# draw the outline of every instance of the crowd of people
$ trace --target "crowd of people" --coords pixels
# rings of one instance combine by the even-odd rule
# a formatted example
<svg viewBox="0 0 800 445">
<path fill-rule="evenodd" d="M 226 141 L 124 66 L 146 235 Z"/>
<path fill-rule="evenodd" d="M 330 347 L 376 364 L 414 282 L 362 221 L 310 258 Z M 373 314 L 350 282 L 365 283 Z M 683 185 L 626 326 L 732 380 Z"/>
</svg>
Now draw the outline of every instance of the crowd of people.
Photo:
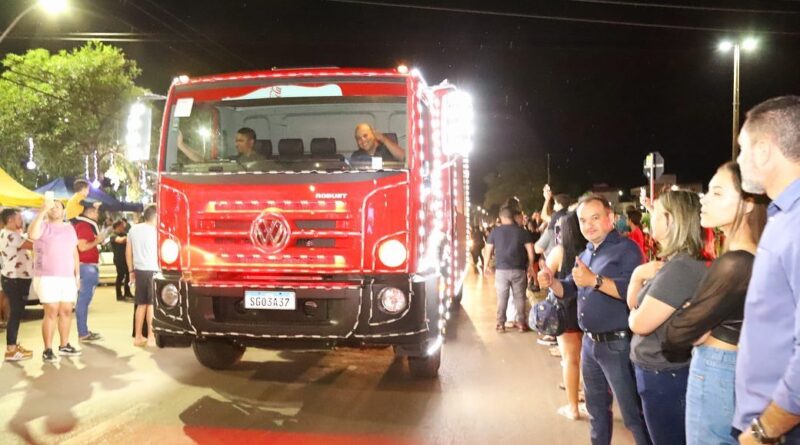
<svg viewBox="0 0 800 445">
<path fill-rule="evenodd" d="M 546 291 L 561 301 L 566 314 L 560 336 L 540 339 L 545 344 L 557 343 L 563 366 L 562 382 L 568 401 L 557 413 L 572 420 L 589 417 L 591 444 L 611 444 L 614 399 L 637 445 L 800 443 L 800 308 L 800 234 L 794 226 L 800 219 L 800 96 L 784 96 L 765 101 L 748 112 L 739 138 L 740 154 L 736 162 L 723 163 L 711 178 L 705 196 L 683 190 L 668 190 L 643 202 L 649 213 L 649 227 L 643 227 L 643 215 L 635 208 L 624 209 L 625 233 L 618 231 L 620 218 L 605 198 L 590 194 L 577 199 L 544 188 L 545 207 L 527 217 L 514 197 L 501 206 L 496 227 L 473 229 L 473 262 L 493 278 L 497 300 L 496 331 L 504 334 L 509 325 L 522 333 L 527 332 L 526 292 Z M 20 209 L 8 208 L 0 211 L 0 282 L 6 303 L 0 303 L 7 336 L 6 361 L 30 360 L 34 352 L 20 345 L 18 335 L 27 295 L 35 295 L 43 305 L 42 357 L 47 363 L 82 352 L 69 342 L 74 312 L 79 343 L 98 341 L 103 336 L 89 328 L 90 307 L 98 282 L 99 250 L 109 239 L 117 268 L 116 299 L 128 300 L 133 282 L 135 306 L 133 342 L 137 346 L 153 346 L 153 278 L 158 271 L 156 206 L 146 207 L 141 222 L 128 229 L 124 220 L 102 227 L 99 206 L 87 200 L 89 183 L 78 181 L 75 195 L 65 204 L 48 196 L 25 232 Z M 719 252 L 710 250 L 704 234 L 719 229 L 724 240 Z"/>
<path fill-rule="evenodd" d="M 65 203 L 46 195 L 41 207 L 25 230 L 22 211 L 16 208 L 4 208 L 0 214 L 0 274 L 2 287 L 0 291 L 0 307 L 9 307 L 2 312 L 7 344 L 4 360 L 19 361 L 32 358 L 33 351 L 22 346 L 17 338 L 27 299 L 38 299 L 44 310 L 41 330 L 43 343 L 42 358 L 45 362 L 57 362 L 60 356 L 77 356 L 82 351 L 69 343 L 74 313 L 79 343 L 88 343 L 102 340 L 102 335 L 89 329 L 89 316 L 90 308 L 99 280 L 100 248 L 110 241 L 117 273 L 116 286 L 117 300 L 124 301 L 133 298 L 135 303 L 134 342 L 135 346 L 155 346 L 155 341 L 152 332 L 153 276 L 158 270 L 156 230 L 156 206 L 144 208 L 142 222 L 129 228 L 126 220 L 105 218 L 110 224 L 104 228 L 100 220 L 102 206 L 88 199 L 89 183 L 78 179 L 74 184 L 75 194 Z M 53 343 L 56 330 L 59 335 L 57 348 Z M 130 285 L 131 279 L 135 283 L 133 296 Z"/>
<path fill-rule="evenodd" d="M 738 140 L 741 150 L 737 161 L 722 164 L 708 183 L 708 192 L 702 196 L 686 190 L 668 190 L 643 201 L 650 215 L 649 228 L 643 226 L 642 213 L 633 207 L 624 210 L 628 232 L 624 236 L 615 227 L 620 218 L 605 198 L 588 194 L 575 203 L 566 195 L 553 195 L 547 186 L 544 191 L 545 209 L 525 219 L 517 202 L 509 199 L 499 210 L 499 224 L 487 236 L 479 230 L 473 230 L 473 259 L 487 275 L 493 275 L 497 299 L 497 332 L 505 332 L 508 300 L 512 297 L 517 314 L 513 325 L 524 333 L 525 288 L 544 290 L 560 300 L 567 313 L 558 339 L 568 403 L 557 412 L 573 421 L 583 417 L 579 391 L 581 377 L 592 444 L 611 444 L 613 420 L 611 407 L 615 398 L 624 422 L 638 445 L 800 443 L 800 311 L 800 233 L 793 226 L 800 217 L 800 96 L 786 96 L 768 100 L 749 111 Z M 717 229 L 718 249 L 705 235 Z"/>
</svg>

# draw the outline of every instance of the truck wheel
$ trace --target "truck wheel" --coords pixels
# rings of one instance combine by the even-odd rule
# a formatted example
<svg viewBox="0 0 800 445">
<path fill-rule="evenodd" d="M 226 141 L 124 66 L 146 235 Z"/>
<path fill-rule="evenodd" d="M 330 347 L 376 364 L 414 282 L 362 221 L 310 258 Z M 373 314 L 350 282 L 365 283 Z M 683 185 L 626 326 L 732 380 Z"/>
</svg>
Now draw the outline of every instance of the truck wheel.
<svg viewBox="0 0 800 445">
<path fill-rule="evenodd" d="M 452 299 L 452 304 L 454 308 L 456 308 L 461 306 L 464 289 L 464 285 L 462 283 L 462 286 L 458 293 Z"/>
<path fill-rule="evenodd" d="M 236 364 L 240 360 L 244 353 L 246 348 L 236 344 L 228 340 L 218 339 L 195 339 L 192 344 L 193 350 L 198 361 L 203 365 L 211 369 L 218 370 L 222 370 L 227 369 Z"/>
<path fill-rule="evenodd" d="M 408 359 L 409 370 L 412 377 L 419 379 L 433 379 L 438 377 L 438 372 L 441 362 L 441 347 L 437 352 L 430 356 L 417 357 L 409 356 Z"/>
</svg>

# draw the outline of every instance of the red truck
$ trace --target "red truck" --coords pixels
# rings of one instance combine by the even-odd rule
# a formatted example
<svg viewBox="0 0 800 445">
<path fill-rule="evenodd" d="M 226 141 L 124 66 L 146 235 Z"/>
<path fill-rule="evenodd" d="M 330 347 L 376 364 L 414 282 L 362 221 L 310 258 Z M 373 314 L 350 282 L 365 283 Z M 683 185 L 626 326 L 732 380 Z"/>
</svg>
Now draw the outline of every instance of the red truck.
<svg viewBox="0 0 800 445">
<path fill-rule="evenodd" d="M 170 88 L 163 118 L 158 162 L 159 252 L 161 271 L 155 280 L 154 330 L 159 347 L 191 345 L 199 362 L 213 369 L 225 369 L 238 362 L 247 347 L 316 349 L 350 345 L 391 345 L 396 355 L 407 357 L 412 376 L 437 377 L 450 306 L 460 302 L 468 255 L 468 159 L 472 134 L 472 105 L 469 95 L 446 83 L 429 87 L 417 70 L 315 68 L 237 73 L 197 78 L 177 77 Z M 404 159 L 350 157 L 357 147 L 353 131 L 364 122 L 406 150 Z M 257 156 L 237 156 L 235 141 L 241 128 L 253 129 Z M 184 147 L 191 147 L 195 156 L 188 157 Z"/>
</svg>

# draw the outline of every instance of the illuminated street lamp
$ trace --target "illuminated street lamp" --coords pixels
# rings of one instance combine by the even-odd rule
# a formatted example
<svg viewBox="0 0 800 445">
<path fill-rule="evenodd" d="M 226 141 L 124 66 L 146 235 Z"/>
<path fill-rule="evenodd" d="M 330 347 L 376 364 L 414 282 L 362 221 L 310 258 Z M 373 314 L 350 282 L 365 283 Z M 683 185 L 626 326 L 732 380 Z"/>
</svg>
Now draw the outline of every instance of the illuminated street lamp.
<svg viewBox="0 0 800 445">
<path fill-rule="evenodd" d="M 65 11 L 68 7 L 67 0 L 39 0 L 20 13 L 11 23 L 0 36 L 0 44 L 4 40 L 9 33 L 23 17 L 36 8 L 40 7 L 49 14 L 57 15 Z"/>
<path fill-rule="evenodd" d="M 740 80 L 740 50 L 742 49 L 748 52 L 756 50 L 758 46 L 758 40 L 752 37 L 747 37 L 740 42 L 728 40 L 721 41 L 718 46 L 718 50 L 725 53 L 729 51 L 733 50 L 734 65 L 733 70 L 733 105 L 732 128 L 732 159 L 735 161 L 738 155 L 738 148 L 737 139 L 739 130 L 740 98 L 739 90 Z"/>
</svg>

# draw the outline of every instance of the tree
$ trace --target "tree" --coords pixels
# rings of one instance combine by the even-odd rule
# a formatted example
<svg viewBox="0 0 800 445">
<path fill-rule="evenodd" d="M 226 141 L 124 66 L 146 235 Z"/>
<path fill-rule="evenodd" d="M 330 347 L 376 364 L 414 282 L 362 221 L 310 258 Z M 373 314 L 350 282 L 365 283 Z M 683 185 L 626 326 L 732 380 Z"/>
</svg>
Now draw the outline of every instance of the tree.
<svg viewBox="0 0 800 445">
<path fill-rule="evenodd" d="M 100 173 L 112 163 L 112 155 L 117 154 L 114 162 L 125 162 L 121 147 L 126 113 L 133 100 L 145 92 L 133 82 L 142 73 L 134 61 L 126 59 L 121 49 L 95 41 L 73 50 L 52 54 L 44 49 L 33 49 L 22 55 L 8 54 L 2 62 L 5 71 L 0 76 L 0 166 L 29 186 L 33 186 L 38 176 L 83 176 L 85 157 L 90 156 L 90 171 L 93 167 L 93 152 L 97 152 Z M 33 137 L 36 147 L 34 159 L 38 166 L 36 172 L 26 172 L 22 166 L 28 156 L 27 137 Z M 136 169 L 124 168 L 134 173 Z"/>
<path fill-rule="evenodd" d="M 507 161 L 497 164 L 495 171 L 487 175 L 484 180 L 488 186 L 484 199 L 483 206 L 488 209 L 497 209 L 509 198 L 515 196 L 520 199 L 523 210 L 529 213 L 535 210 L 541 209 L 543 203 L 542 190 L 546 180 L 545 166 L 540 162 L 530 159 L 521 159 L 513 161 Z"/>
</svg>

